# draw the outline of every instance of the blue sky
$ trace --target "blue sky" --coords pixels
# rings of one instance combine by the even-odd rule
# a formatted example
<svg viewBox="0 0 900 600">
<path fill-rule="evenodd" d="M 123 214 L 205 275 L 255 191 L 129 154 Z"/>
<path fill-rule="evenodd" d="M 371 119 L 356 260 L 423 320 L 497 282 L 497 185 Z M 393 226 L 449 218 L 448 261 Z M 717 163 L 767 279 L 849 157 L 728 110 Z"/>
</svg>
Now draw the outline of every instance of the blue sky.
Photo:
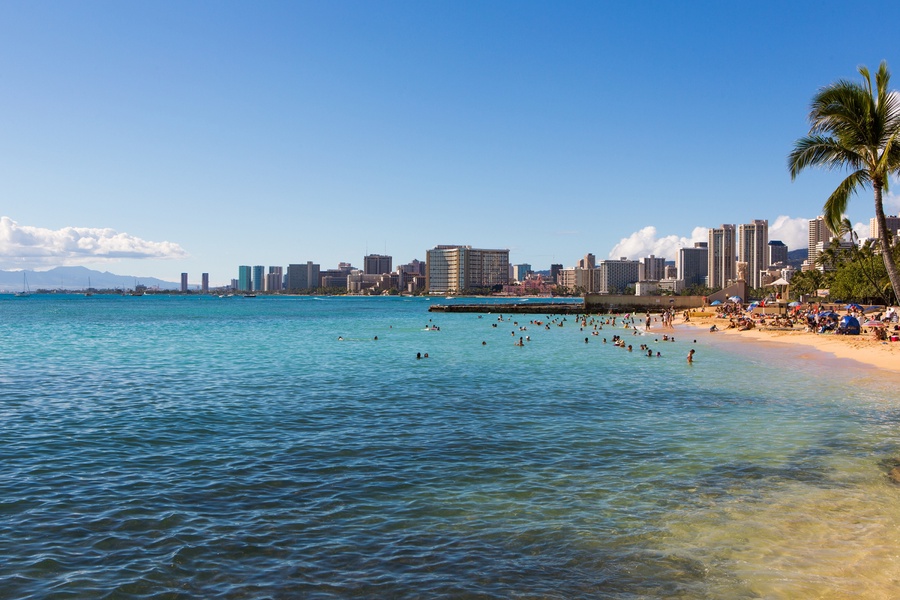
<svg viewBox="0 0 900 600">
<path fill-rule="evenodd" d="M 510 249 L 510 260 L 543 269 L 555 262 L 569 266 L 590 251 L 599 257 L 660 255 L 720 224 L 766 219 L 791 248 L 803 243 L 805 220 L 816 216 L 842 174 L 810 171 L 791 182 L 785 161 L 794 141 L 806 133 L 809 101 L 819 87 L 886 59 L 896 72 L 892 87 L 900 90 L 900 60 L 895 51 L 900 4 L 829 2 L 232 2 L 55 2 L 6 0 L 0 11 L 0 268 L 47 268 L 65 263 L 175 281 L 186 270 L 194 284 L 205 270 L 214 284 L 228 283 L 240 264 L 284 265 L 311 260 L 331 269 L 342 260 L 361 267 L 365 252 L 391 254 L 395 265 L 425 258 L 425 250 L 441 243 Z M 851 201 L 849 218 L 866 225 L 874 210 L 868 193 Z M 887 209 L 896 215 L 900 197 L 890 195 Z"/>
</svg>

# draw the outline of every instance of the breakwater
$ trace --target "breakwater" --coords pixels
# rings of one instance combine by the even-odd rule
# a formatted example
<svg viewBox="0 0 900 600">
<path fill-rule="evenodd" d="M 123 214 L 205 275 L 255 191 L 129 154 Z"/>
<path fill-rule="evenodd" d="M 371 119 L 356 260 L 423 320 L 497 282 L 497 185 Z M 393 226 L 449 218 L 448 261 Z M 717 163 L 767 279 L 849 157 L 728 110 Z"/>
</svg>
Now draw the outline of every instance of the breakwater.
<svg viewBox="0 0 900 600">
<path fill-rule="evenodd" d="M 466 313 L 499 313 L 522 314 L 583 314 L 585 310 L 584 302 L 570 303 L 528 303 L 496 303 L 446 304 L 436 304 L 429 307 L 429 312 Z"/>
</svg>

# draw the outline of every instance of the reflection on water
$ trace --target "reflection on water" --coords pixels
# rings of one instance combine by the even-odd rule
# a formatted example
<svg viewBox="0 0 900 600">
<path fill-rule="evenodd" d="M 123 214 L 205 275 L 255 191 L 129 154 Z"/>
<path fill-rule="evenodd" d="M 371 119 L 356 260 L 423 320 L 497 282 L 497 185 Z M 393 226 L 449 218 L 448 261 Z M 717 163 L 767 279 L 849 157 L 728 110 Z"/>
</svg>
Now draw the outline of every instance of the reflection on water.
<svg viewBox="0 0 900 600">
<path fill-rule="evenodd" d="M 888 598 L 896 595 L 900 489 L 885 474 L 899 455 L 893 381 L 801 362 L 785 351 L 753 345 L 740 350 L 677 330 L 675 343 L 606 324 L 592 336 L 594 324 L 541 316 L 550 329 L 527 316 L 428 314 L 426 301 L 403 299 L 310 299 L 94 298 L 31 297 L 28 304 L 2 300 L 0 411 L 5 433 L 0 440 L 0 588 L 11 597 L 85 596 L 286 597 L 477 597 Z M 614 334 L 661 352 L 652 358 L 601 342 Z M 684 360 L 691 347 L 698 349 L 694 366 Z"/>
</svg>

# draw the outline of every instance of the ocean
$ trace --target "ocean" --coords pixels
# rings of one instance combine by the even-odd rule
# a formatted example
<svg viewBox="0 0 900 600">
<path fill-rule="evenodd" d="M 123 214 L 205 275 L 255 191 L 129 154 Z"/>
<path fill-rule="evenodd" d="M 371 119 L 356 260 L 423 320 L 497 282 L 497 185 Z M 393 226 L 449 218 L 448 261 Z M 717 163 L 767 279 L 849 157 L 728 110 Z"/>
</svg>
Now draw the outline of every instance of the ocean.
<svg viewBox="0 0 900 600">
<path fill-rule="evenodd" d="M 832 360 L 793 356 L 790 347 L 730 343 L 695 329 L 662 330 L 659 322 L 647 333 L 610 325 L 581 327 L 575 316 L 428 313 L 429 298 L 120 296 L 36 295 L 0 301 L 0 598 L 893 598 L 900 587 L 900 489 L 885 474 L 900 462 L 898 377 Z M 634 345 L 634 352 L 612 346 L 613 334 Z M 684 359 L 691 347 L 697 349 L 693 366 Z"/>
</svg>

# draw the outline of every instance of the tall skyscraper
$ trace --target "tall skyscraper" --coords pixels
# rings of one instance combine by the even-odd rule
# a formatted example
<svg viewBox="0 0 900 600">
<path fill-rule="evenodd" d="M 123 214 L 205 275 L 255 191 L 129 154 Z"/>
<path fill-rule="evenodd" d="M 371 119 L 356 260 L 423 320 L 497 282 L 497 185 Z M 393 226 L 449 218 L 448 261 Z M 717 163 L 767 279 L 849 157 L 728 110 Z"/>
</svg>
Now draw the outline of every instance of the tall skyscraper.
<svg viewBox="0 0 900 600">
<path fill-rule="evenodd" d="M 826 247 L 833 237 L 833 234 L 827 226 L 824 217 L 820 216 L 809 221 L 808 248 L 808 263 L 811 267 L 815 267 L 819 253 L 820 243 Z"/>
<path fill-rule="evenodd" d="M 731 224 L 724 224 L 717 228 L 709 228 L 708 249 L 708 287 L 713 288 L 724 288 L 735 279 L 736 269 L 735 246 L 735 226 Z"/>
<path fill-rule="evenodd" d="M 741 261 L 747 263 L 747 283 L 752 288 L 759 288 L 761 284 L 760 273 L 769 267 L 768 246 L 768 220 L 755 220 L 751 223 L 738 225 L 738 254 Z"/>
<path fill-rule="evenodd" d="M 521 282 L 525 281 L 528 273 L 532 271 L 532 266 L 529 264 L 522 263 L 524 264 L 512 265 L 513 279 L 514 281 Z"/>
<path fill-rule="evenodd" d="M 900 232 L 900 216 L 885 215 L 887 230 L 890 231 L 895 238 Z M 877 219 L 873 217 L 870 220 L 870 227 L 869 237 L 873 239 L 880 239 L 880 229 L 878 226 Z"/>
<path fill-rule="evenodd" d="M 238 290 L 242 292 L 248 292 L 252 291 L 252 267 L 245 265 L 239 266 Z"/>
<path fill-rule="evenodd" d="M 618 260 L 601 260 L 596 268 L 598 280 L 595 286 L 596 290 L 603 294 L 621 294 L 625 292 L 626 288 L 635 284 L 639 279 L 640 263 L 635 260 L 630 260 L 623 257 Z"/>
<path fill-rule="evenodd" d="M 426 289 L 430 292 L 444 293 L 451 292 L 459 292 L 475 288 L 485 288 L 509 284 L 509 249 L 500 250 L 478 249 L 467 246 L 441 245 L 427 251 L 426 268 Z"/>
<path fill-rule="evenodd" d="M 392 272 L 392 257 L 385 255 L 372 254 L 364 256 L 364 274 L 371 275 L 378 275 L 390 273 Z"/>
<path fill-rule="evenodd" d="M 280 266 L 270 266 L 266 278 L 266 291 L 272 292 L 277 291 L 281 291 L 283 288 L 283 268 Z"/>
<path fill-rule="evenodd" d="M 262 265 L 258 265 L 253 267 L 253 272 L 252 281 L 253 291 L 265 291 L 265 267 Z"/>
<path fill-rule="evenodd" d="M 781 263 L 786 265 L 788 258 L 788 248 L 781 240 L 770 240 L 768 244 L 769 254 L 769 266 Z"/>
<path fill-rule="evenodd" d="M 188 273 L 184 272 L 182 273 L 181 274 L 181 284 L 180 291 L 183 293 L 188 291 Z"/>
<path fill-rule="evenodd" d="M 416 276 L 425 276 L 425 262 L 414 259 L 406 264 L 398 267 L 398 272 Z"/>
<path fill-rule="evenodd" d="M 295 292 L 310 290 L 314 290 L 320 287 L 320 265 L 309 261 L 304 264 L 292 264 L 288 265 L 287 271 L 288 291 Z"/>
<path fill-rule="evenodd" d="M 693 248 L 680 248 L 676 256 L 677 279 L 683 281 L 685 287 L 690 287 L 696 285 L 706 285 L 706 281 L 709 271 L 708 246 L 708 242 L 695 242 Z"/>
<path fill-rule="evenodd" d="M 563 265 L 554 263 L 550 265 L 550 274 L 551 280 L 559 284 L 559 280 L 558 276 L 560 272 L 563 268 Z"/>
<path fill-rule="evenodd" d="M 591 253 L 587 253 L 583 259 L 579 260 L 578 267 L 585 269 L 592 269 L 596 268 L 596 257 Z"/>
<path fill-rule="evenodd" d="M 639 281 L 658 281 L 665 278 L 665 258 L 661 257 L 650 256 L 639 259 Z"/>
<path fill-rule="evenodd" d="M 201 290 L 204 294 L 209 292 L 209 273 L 202 273 L 201 278 L 202 278 L 201 286 Z"/>
</svg>

